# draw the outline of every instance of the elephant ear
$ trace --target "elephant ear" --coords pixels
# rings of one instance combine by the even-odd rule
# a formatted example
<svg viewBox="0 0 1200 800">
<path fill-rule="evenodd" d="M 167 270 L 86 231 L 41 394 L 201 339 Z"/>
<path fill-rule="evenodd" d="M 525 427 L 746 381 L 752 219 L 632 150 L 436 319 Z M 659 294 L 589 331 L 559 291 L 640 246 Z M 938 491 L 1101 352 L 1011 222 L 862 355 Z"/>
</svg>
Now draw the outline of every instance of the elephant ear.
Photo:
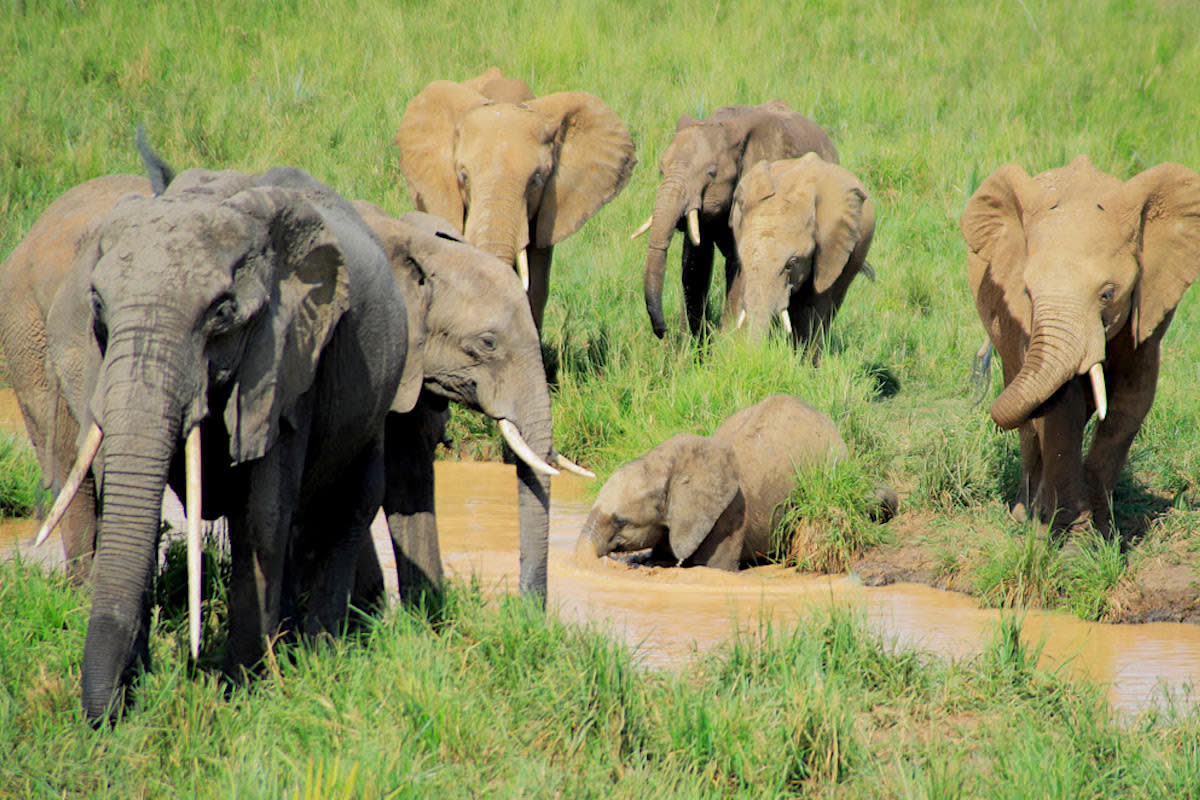
<svg viewBox="0 0 1200 800">
<path fill-rule="evenodd" d="M 486 102 L 486 98 L 472 88 L 449 81 L 435 81 L 413 98 L 403 115 L 395 140 L 400 149 L 400 168 L 406 179 L 410 196 L 416 208 L 444 218 L 461 232 L 464 224 L 464 208 L 454 161 L 454 150 L 458 123 L 469 110 Z"/>
<path fill-rule="evenodd" d="M 262 457 L 279 436 L 281 420 L 291 417 L 300 396 L 312 385 L 323 350 L 349 305 L 349 282 L 342 249 L 335 232 L 318 209 L 295 192 L 275 187 L 258 187 L 241 192 L 226 202 L 266 228 L 268 240 L 263 259 L 268 300 L 264 313 L 250 332 L 243 356 L 234 374 L 232 391 L 225 412 L 225 423 L 230 439 L 230 457 L 235 464 Z"/>
<path fill-rule="evenodd" d="M 671 468 L 667 486 L 666 518 L 670 545 L 675 556 L 681 563 L 694 554 L 711 534 L 722 514 L 740 492 L 740 479 L 732 447 L 708 437 L 685 434 L 674 437 L 663 445 L 671 448 Z"/>
<path fill-rule="evenodd" d="M 375 204 L 364 201 L 354 201 L 353 206 L 380 241 L 389 260 L 393 276 L 404 298 L 408 338 L 404 368 L 390 410 L 399 413 L 407 413 L 415 407 L 424 381 L 425 373 L 424 359 L 426 335 L 426 319 L 431 300 L 431 286 L 413 242 L 414 238 L 429 238 L 442 235 L 457 240 L 457 235 L 445 220 L 422 212 L 412 212 L 399 219 L 388 214 Z M 452 232 L 443 235 L 443 230 Z"/>
<path fill-rule="evenodd" d="M 1023 269 L 1026 257 L 1025 219 L 1032 211 L 1033 204 L 1040 195 L 1040 188 L 1024 169 L 1017 165 L 1009 164 L 999 168 L 984 181 L 968 201 L 961 219 L 961 230 L 969 250 L 968 261 L 970 283 L 978 303 L 985 276 L 1000 288 L 1000 296 L 987 302 L 990 316 L 1003 312 L 1014 318 L 1028 334 L 1033 309 L 1025 290 Z"/>
<path fill-rule="evenodd" d="M 537 216 L 534 245 L 547 248 L 574 232 L 625 186 L 636 163 L 633 141 L 624 123 L 599 97 L 583 92 L 562 92 L 528 101 L 525 105 L 558 122 L 556 140 L 558 153 L 554 170 L 546 184 Z"/>
<path fill-rule="evenodd" d="M 810 153 L 813 158 L 812 166 L 816 173 L 815 213 L 816 221 L 816 251 L 814 261 L 814 288 L 819 294 L 828 291 L 848 267 L 853 253 L 867 234 L 866 217 L 872 216 L 865 190 L 857 180 L 839 167 L 827 163 Z"/>
<path fill-rule="evenodd" d="M 1140 228 L 1140 245 L 1142 273 L 1136 302 L 1134 328 L 1135 343 L 1139 345 L 1151 336 L 1174 309 L 1185 291 L 1200 275 L 1200 176 L 1179 164 L 1163 163 L 1144 171 L 1124 184 L 1117 192 L 1133 216 L 1135 230 Z M 1109 208 L 1108 203 L 1102 202 L 1102 207 Z"/>
<path fill-rule="evenodd" d="M 492 101 L 519 104 L 534 98 L 533 94 L 528 84 L 524 80 L 506 78 L 498 67 L 491 67 L 481 75 L 462 83 L 463 86 L 477 92 Z"/>
</svg>

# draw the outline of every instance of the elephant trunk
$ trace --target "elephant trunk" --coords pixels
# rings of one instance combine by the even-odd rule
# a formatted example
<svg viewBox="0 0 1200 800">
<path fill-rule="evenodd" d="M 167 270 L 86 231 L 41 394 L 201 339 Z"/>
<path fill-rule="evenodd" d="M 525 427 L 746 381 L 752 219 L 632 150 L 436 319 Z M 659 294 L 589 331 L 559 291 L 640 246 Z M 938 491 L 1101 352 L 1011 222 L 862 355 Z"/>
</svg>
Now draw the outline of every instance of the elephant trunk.
<svg viewBox="0 0 1200 800">
<path fill-rule="evenodd" d="M 1034 302 L 1032 333 L 1022 366 L 1019 372 L 992 404 L 991 416 L 1002 429 L 1014 429 L 1024 422 L 1063 385 L 1078 374 L 1085 352 L 1086 316 L 1078 303 L 1070 300 Z"/>
<path fill-rule="evenodd" d="M 662 295 L 666 256 L 671 240 L 680 220 L 685 214 L 685 191 L 681 176 L 666 175 L 658 189 L 649 232 L 648 248 L 644 271 L 644 294 L 645 302 L 655 335 L 662 339 L 666 329 L 662 306 Z"/>
<path fill-rule="evenodd" d="M 495 256 L 503 262 L 511 266 L 515 265 L 519 254 L 525 250 L 529 243 L 529 225 L 527 211 L 524 207 L 525 187 L 515 185 L 502 187 L 480 186 L 475 193 L 479 197 L 470 206 L 464 228 L 464 237 L 475 246 Z"/>
<path fill-rule="evenodd" d="M 576 546 L 576 559 L 580 561 L 592 560 L 606 556 L 610 551 L 607 543 L 600 540 L 597 535 L 598 524 L 601 516 L 599 511 L 593 507 L 580 533 Z"/>
<path fill-rule="evenodd" d="M 519 459 L 516 465 L 520 532 L 520 592 L 534 596 L 544 606 L 547 593 L 547 574 L 550 494 L 550 478 Z M 547 394 L 545 408 L 525 415 L 520 425 L 523 438 L 535 453 L 544 460 L 549 460 L 552 448 L 552 425 Z"/>
</svg>

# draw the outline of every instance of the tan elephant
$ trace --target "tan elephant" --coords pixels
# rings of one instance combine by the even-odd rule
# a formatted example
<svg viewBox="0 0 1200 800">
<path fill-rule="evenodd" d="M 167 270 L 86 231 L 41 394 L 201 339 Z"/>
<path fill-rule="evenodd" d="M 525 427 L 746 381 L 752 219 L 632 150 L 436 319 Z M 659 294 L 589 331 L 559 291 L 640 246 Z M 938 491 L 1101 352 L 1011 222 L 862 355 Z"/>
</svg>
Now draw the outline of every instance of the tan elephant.
<svg viewBox="0 0 1200 800">
<path fill-rule="evenodd" d="M 1124 182 L 1097 170 L 1085 155 L 1066 166 L 1031 177 L 1019 166 L 1005 165 L 994 172 L 969 200 L 960 224 L 968 247 L 968 274 L 980 317 L 1002 361 L 1005 388 L 990 408 L 993 419 L 1004 429 L 1020 428 L 1023 473 L 1022 486 L 1014 511 L 1020 517 L 1030 508 L 1060 528 L 1089 519 L 1108 520 L 1110 496 L 1133 439 L 1152 404 L 1159 369 L 1161 341 L 1183 292 L 1200 273 L 1200 175 L 1177 164 L 1162 163 Z M 1086 460 L 1081 455 L 1084 427 L 1094 410 L 1100 418 Z"/>
<path fill-rule="evenodd" d="M 535 98 L 524 82 L 506 78 L 494 68 L 467 82 L 434 81 L 408 104 L 395 139 L 401 151 L 400 166 L 416 208 L 449 220 L 469 242 L 517 267 L 525 283 L 535 323 L 540 332 L 546 302 L 553 246 L 574 232 L 624 187 L 636 162 L 633 140 L 621 119 L 598 97 L 582 92 L 562 92 Z"/>
<path fill-rule="evenodd" d="M 862 183 L 846 169 L 811 152 L 798 159 L 758 162 L 744 175 L 735 190 L 730 222 L 742 267 L 731 294 L 731 315 L 724 324 L 747 329 L 754 335 L 765 334 L 774 320 L 779 320 L 795 345 L 812 343 L 814 356 L 822 335 L 841 305 L 852 281 L 860 271 L 869 270 L 865 262 L 875 229 L 875 211 Z"/>
</svg>

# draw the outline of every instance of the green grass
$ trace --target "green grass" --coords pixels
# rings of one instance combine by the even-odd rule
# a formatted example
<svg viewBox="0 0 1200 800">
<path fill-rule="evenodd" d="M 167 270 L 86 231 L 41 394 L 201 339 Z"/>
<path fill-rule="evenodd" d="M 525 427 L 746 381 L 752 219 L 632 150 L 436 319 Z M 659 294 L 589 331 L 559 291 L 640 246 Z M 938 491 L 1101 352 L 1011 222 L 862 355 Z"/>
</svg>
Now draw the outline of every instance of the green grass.
<svg viewBox="0 0 1200 800">
<path fill-rule="evenodd" d="M 226 690 L 210 672 L 188 669 L 184 638 L 153 640 L 156 671 L 142 677 L 136 705 L 114 730 L 91 731 L 78 712 L 78 655 L 86 627 L 85 598 L 61 580 L 19 563 L 0 564 L 0 653 L 0 797 L 640 797 L 1194 797 L 1200 770 L 1200 720 L 1195 713 L 1166 706 L 1131 717 L 1113 716 L 1099 687 L 1067 680 L 1037 667 L 1038 647 L 1020 638 L 1020 617 L 1005 617 L 980 656 L 953 663 L 887 644 L 849 607 L 821 610 L 785 631 L 765 623 L 741 633 L 679 674 L 639 670 L 630 651 L 598 632 L 561 622 L 515 597 L 485 603 L 478 588 L 455 585 L 436 625 L 420 614 L 401 612 L 340 641 L 316 647 L 276 646 L 265 677 L 249 688 Z"/>
<path fill-rule="evenodd" d="M 41 485 L 41 471 L 35 455 L 24 439 L 10 434 L 0 433 L 0 518 L 32 516 L 47 499 L 47 494 Z"/>
</svg>

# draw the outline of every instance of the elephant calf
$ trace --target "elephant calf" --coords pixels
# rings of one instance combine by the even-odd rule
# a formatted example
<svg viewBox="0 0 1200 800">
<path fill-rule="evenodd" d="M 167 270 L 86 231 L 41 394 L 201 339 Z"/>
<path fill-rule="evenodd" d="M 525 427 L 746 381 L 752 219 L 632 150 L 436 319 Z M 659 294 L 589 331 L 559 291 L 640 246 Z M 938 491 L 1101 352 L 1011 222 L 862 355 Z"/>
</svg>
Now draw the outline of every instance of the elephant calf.
<svg viewBox="0 0 1200 800">
<path fill-rule="evenodd" d="M 742 268 L 731 297 L 731 315 L 724 324 L 747 329 L 754 335 L 763 335 L 777 318 L 795 345 L 819 345 L 822 331 L 827 328 L 845 298 L 849 286 L 859 272 L 868 269 L 865 262 L 875 229 L 875 210 L 861 182 L 846 169 L 811 152 L 800 158 L 758 162 L 742 177 L 735 191 L 730 222 Z"/>
<path fill-rule="evenodd" d="M 600 492 L 581 533 L 576 552 L 602 557 L 611 553 L 654 548 L 654 556 L 681 566 L 701 565 L 735 572 L 741 562 L 769 555 L 771 534 L 780 517 L 780 508 L 796 484 L 797 472 L 830 465 L 848 456 L 848 449 L 831 419 L 793 396 L 775 395 L 732 415 L 709 437 L 680 433 L 613 473 Z"/>
</svg>

